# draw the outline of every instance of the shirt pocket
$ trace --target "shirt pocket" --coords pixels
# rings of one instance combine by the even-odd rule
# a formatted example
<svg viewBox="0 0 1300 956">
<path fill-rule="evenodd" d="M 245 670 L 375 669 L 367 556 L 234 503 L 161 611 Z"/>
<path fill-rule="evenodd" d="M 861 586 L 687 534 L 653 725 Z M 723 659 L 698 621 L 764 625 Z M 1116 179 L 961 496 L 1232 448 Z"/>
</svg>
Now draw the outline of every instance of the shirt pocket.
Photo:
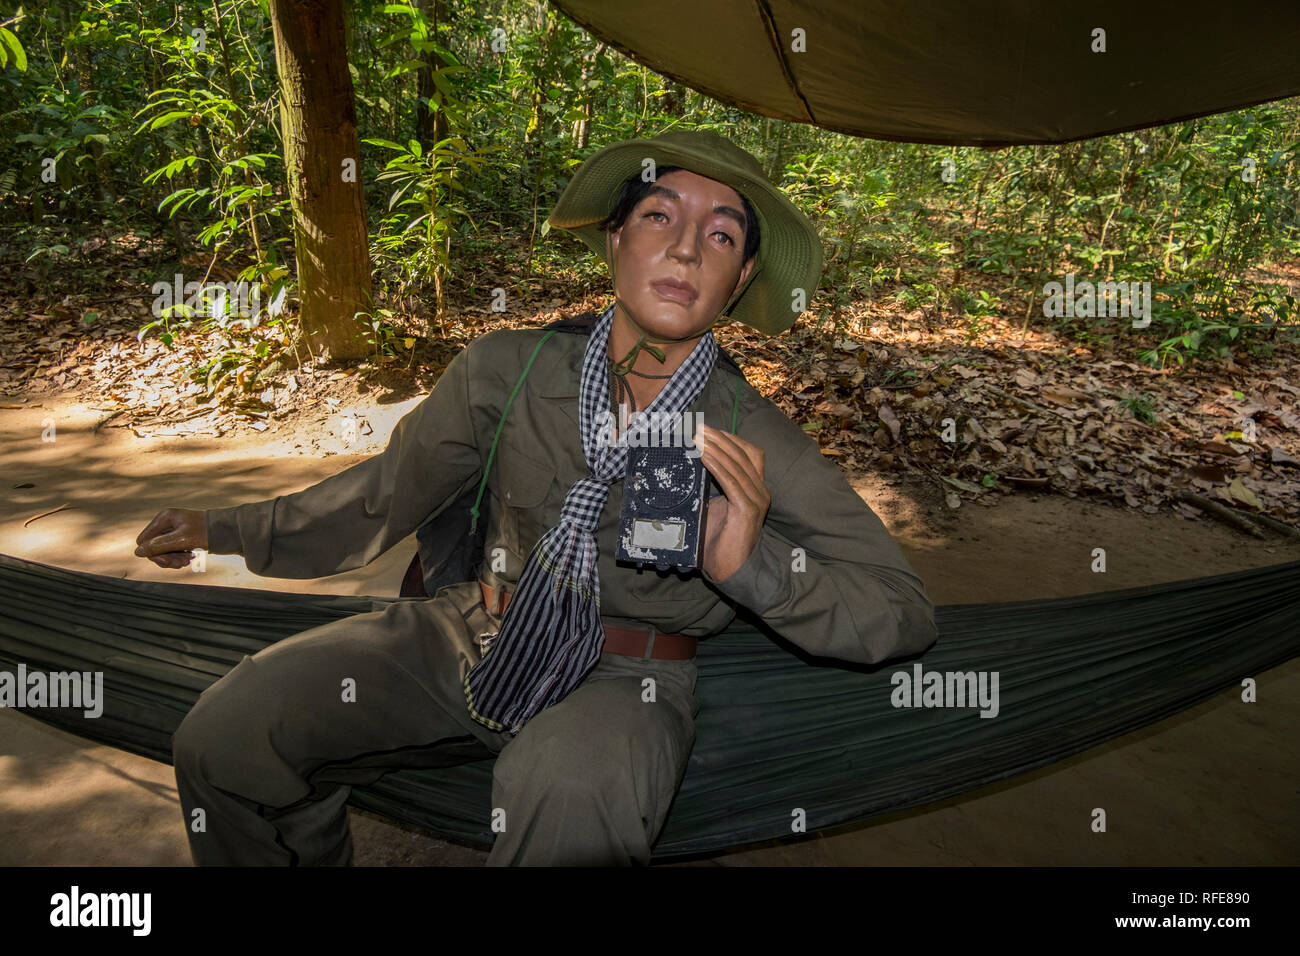
<svg viewBox="0 0 1300 956">
<path fill-rule="evenodd" d="M 513 555 L 506 570 L 506 577 L 516 580 L 522 571 L 523 562 L 539 537 L 549 527 L 546 523 L 549 513 L 547 503 L 555 488 L 556 464 L 547 462 L 503 439 L 499 445 L 493 469 L 496 474 L 496 496 L 502 508 L 501 534 L 503 546 Z"/>
<path fill-rule="evenodd" d="M 695 571 L 688 574 L 670 571 L 662 575 L 653 567 L 643 567 L 639 573 L 633 573 L 624 578 L 626 589 L 639 605 L 655 607 L 662 618 L 692 617 L 697 615 L 702 618 L 718 599 L 717 595 L 709 588 L 700 571 Z"/>
</svg>

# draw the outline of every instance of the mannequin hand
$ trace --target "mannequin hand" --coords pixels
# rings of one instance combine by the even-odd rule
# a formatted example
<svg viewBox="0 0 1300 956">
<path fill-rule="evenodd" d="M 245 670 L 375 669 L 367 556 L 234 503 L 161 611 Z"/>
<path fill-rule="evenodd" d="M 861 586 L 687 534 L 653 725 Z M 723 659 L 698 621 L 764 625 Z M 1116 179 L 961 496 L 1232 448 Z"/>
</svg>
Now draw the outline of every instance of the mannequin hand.
<svg viewBox="0 0 1300 956">
<path fill-rule="evenodd" d="M 726 497 L 712 497 L 707 504 L 704 569 L 714 581 L 723 581 L 743 565 L 756 546 L 771 499 L 764 480 L 764 453 L 761 448 L 737 436 L 702 425 L 694 440 L 701 451 L 702 462 L 718 483 Z"/>
<path fill-rule="evenodd" d="M 188 565 L 192 557 L 190 552 L 194 549 L 207 549 L 206 512 L 199 510 L 165 509 L 157 514 L 136 539 L 135 555 L 148 558 L 160 567 L 178 569 Z"/>
</svg>

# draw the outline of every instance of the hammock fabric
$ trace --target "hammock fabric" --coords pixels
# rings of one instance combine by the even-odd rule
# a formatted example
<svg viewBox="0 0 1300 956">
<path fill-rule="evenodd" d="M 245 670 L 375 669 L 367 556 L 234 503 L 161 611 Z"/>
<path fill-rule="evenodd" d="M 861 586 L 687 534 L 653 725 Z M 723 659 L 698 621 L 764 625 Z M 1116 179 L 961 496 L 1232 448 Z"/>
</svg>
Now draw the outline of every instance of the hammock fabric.
<svg viewBox="0 0 1300 956">
<path fill-rule="evenodd" d="M 811 658 L 759 625 L 740 624 L 699 645 L 697 744 L 653 855 L 657 861 L 791 835 L 792 811 L 806 811 L 807 833 L 934 801 L 1044 766 L 1193 706 L 1300 653 L 1300 566 L 1300 562 L 1076 598 L 938 607 L 939 642 L 919 659 L 892 661 L 875 668 Z M 171 735 L 202 691 L 248 654 L 311 627 L 410 598 L 329 596 L 111 578 L 0 555 L 0 670 L 103 671 L 103 715 L 90 720 L 80 710 L 28 709 L 27 714 L 85 738 L 170 763 Z M 492 759 L 449 768 L 395 771 L 352 794 L 352 805 L 468 843 L 490 848 L 493 838 L 489 825 Z M 917 661 L 925 671 L 996 671 L 999 675 L 998 716 L 983 719 L 978 707 L 894 708 L 894 672 L 913 673 Z"/>
</svg>

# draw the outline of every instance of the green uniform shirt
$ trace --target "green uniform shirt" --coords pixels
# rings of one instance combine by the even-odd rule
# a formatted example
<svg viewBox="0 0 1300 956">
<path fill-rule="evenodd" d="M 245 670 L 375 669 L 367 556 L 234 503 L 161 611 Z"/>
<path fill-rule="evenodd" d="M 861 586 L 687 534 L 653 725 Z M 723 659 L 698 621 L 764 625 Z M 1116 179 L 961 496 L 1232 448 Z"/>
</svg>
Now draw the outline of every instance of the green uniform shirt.
<svg viewBox="0 0 1300 956">
<path fill-rule="evenodd" d="M 937 639 L 933 603 L 884 526 L 810 437 L 764 397 L 742 381 L 736 434 L 765 450 L 765 479 L 772 499 L 760 539 L 744 565 L 722 582 L 702 572 L 686 575 L 614 563 L 622 496 L 622 482 L 613 483 L 598 529 L 601 615 L 612 624 L 652 625 L 661 632 L 706 636 L 722 631 L 734 618 L 736 604 L 750 608 L 786 639 L 815 655 L 870 664 L 924 650 Z M 538 330 L 501 330 L 480 336 L 452 361 L 429 395 L 399 421 L 385 451 L 301 492 L 206 513 L 210 553 L 243 555 L 253 574 L 286 578 L 315 578 L 365 566 L 479 483 L 503 407 L 542 332 Z M 512 592 L 534 543 L 557 522 L 570 485 L 587 475 L 579 428 L 579 390 L 587 335 L 558 333 L 542 346 L 504 425 L 488 481 L 489 496 L 482 580 Z M 730 432 L 737 375 L 718 363 L 694 406 L 709 426 Z"/>
</svg>

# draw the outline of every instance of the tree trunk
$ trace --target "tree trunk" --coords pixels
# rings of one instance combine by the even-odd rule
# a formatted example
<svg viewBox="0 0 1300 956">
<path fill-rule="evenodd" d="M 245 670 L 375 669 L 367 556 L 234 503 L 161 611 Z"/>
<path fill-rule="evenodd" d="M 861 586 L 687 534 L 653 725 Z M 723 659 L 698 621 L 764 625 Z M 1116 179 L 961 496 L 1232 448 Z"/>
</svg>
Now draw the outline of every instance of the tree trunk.
<svg viewBox="0 0 1300 956">
<path fill-rule="evenodd" d="M 542 41 L 542 54 L 533 64 L 534 72 L 532 86 L 530 122 L 525 132 L 522 170 L 527 175 L 531 173 L 533 178 L 532 201 L 532 226 L 526 270 L 527 275 L 532 275 L 532 263 L 539 225 L 538 220 L 538 207 L 545 160 L 545 150 L 548 122 L 543 106 L 546 99 L 546 90 L 552 81 L 551 45 L 557 22 L 543 10 L 540 15 L 546 19 L 546 26 Z"/>
<path fill-rule="evenodd" d="M 281 123 L 294 232 L 302 321 L 309 347 L 322 347 L 332 359 L 360 358 L 369 352 L 355 313 L 370 310 L 371 283 L 367 219 L 359 167 L 360 161 L 354 93 L 347 63 L 346 27 L 342 4 L 334 0 L 270 0 L 280 91 Z"/>
<path fill-rule="evenodd" d="M 545 141 L 547 121 L 542 106 L 546 99 L 546 91 L 553 81 L 552 43 L 557 21 L 548 17 L 541 44 L 543 51 L 533 65 L 533 74 L 530 104 L 530 119 L 525 131 L 524 142 L 524 156 L 525 168 L 529 168 L 537 154 L 540 142 Z"/>
<path fill-rule="evenodd" d="M 218 0 L 212 0 L 212 7 L 219 45 L 227 83 L 227 95 L 231 101 L 235 103 L 241 117 L 246 113 L 244 98 L 235 81 L 230 55 L 229 46 Z M 256 266 L 260 269 L 266 262 L 258 222 L 258 208 L 260 203 L 250 201 L 246 207 L 248 225 L 256 256 Z M 245 131 L 241 130 L 235 138 L 239 157 L 249 154 Z M 250 192 L 255 188 L 251 168 L 245 165 L 243 178 L 245 186 Z"/>
<path fill-rule="evenodd" d="M 683 117 L 687 89 L 670 77 L 662 77 L 665 95 L 660 98 L 660 110 L 663 115 L 678 117 Z"/>
<path fill-rule="evenodd" d="M 602 41 L 596 48 L 590 61 L 584 66 L 581 89 L 582 93 L 584 118 L 577 121 L 574 127 L 574 143 L 579 153 L 585 153 L 589 146 L 591 122 L 593 118 L 593 98 L 589 85 L 599 70 L 599 58 L 606 48 L 606 44 Z"/>
<path fill-rule="evenodd" d="M 433 78 L 433 70 L 444 68 L 448 65 L 441 55 L 434 51 L 427 54 L 427 63 L 417 71 L 417 120 L 415 137 L 426 150 L 432 149 L 435 144 L 447 138 L 449 134 L 445 112 L 440 107 L 437 112 L 433 112 L 423 104 L 439 97 Z M 415 6 L 423 12 L 430 21 L 430 35 L 435 41 L 438 37 L 437 26 L 449 19 L 446 0 L 416 0 Z"/>
</svg>

